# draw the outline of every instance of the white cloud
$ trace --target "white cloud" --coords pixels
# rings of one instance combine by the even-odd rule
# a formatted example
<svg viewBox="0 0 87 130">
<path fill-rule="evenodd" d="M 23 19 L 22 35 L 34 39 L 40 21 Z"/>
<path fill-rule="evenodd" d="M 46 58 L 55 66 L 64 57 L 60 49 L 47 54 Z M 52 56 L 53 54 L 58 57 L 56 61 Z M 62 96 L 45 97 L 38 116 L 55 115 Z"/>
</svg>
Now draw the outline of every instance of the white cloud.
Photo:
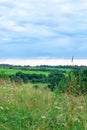
<svg viewBox="0 0 87 130">
<path fill-rule="evenodd" d="M 54 3 L 58 3 L 62 1 L 60 0 L 49 0 L 50 3 L 50 1 Z"/>
<path fill-rule="evenodd" d="M 19 32 L 23 32 L 24 31 L 24 27 L 20 27 L 22 26 L 16 24 L 15 21 L 9 20 L 5 21 L 5 19 L 3 22 L 3 19 L 0 23 L 0 24 L 3 29 L 7 29 L 8 31 Z"/>
<path fill-rule="evenodd" d="M 87 33 L 87 16 L 86 18 L 87 12 L 87 0 L 40 0 L 14 0 L 16 1 L 8 0 L 0 0 L 0 40 L 8 44 L 8 42 L 14 43 L 13 42 L 18 40 L 20 45 L 20 39 L 26 39 L 27 44 L 28 43 L 33 41 L 29 41 L 29 37 L 31 39 L 35 38 L 41 40 L 39 41 L 41 42 L 37 41 L 34 42 L 38 42 L 39 51 L 42 45 L 44 49 L 47 45 L 50 53 L 52 48 L 56 50 L 57 54 L 57 49 L 56 49 L 58 46 L 58 50 L 60 53 L 61 48 L 69 50 L 73 50 L 73 53 L 75 53 L 74 49 L 71 48 L 76 48 L 78 45 L 80 52 L 85 48 L 87 48 L 87 46 L 83 47 L 87 42 L 87 37 L 86 39 Z M 26 44 L 25 42 L 24 40 L 24 44 Z M 32 47 L 34 48 L 33 44 Z"/>
<path fill-rule="evenodd" d="M 13 0 L 0 0 L 0 3 L 9 2 L 7 1 L 11 2 Z"/>
<path fill-rule="evenodd" d="M 9 7 L 4 6 L 2 10 L 2 12 L 8 12 L 6 13 L 8 14 L 4 13 L 3 17 L 4 17 L 5 22 L 9 20 L 9 21 L 13 21 L 14 19 L 14 23 L 21 24 L 22 21 L 25 21 L 25 23 L 31 23 L 31 25 L 34 24 L 33 26 L 34 26 L 38 29 L 36 25 L 35 24 L 35 22 L 38 23 L 45 22 L 41 24 L 51 23 L 55 24 L 59 27 L 56 29 L 59 30 L 58 28 L 61 28 L 59 29 L 67 31 L 66 29 L 70 30 L 72 31 L 73 30 L 75 31 L 79 29 L 80 31 L 82 27 L 77 25 L 80 23 L 80 20 L 82 24 L 87 19 L 83 20 L 84 19 L 85 15 L 84 16 L 81 20 L 79 15 L 79 19 L 76 18 L 78 18 L 78 14 L 80 14 L 80 8 L 83 7 L 83 9 L 85 5 L 86 4 L 81 4 L 82 2 L 77 2 L 80 4 L 79 5 L 78 7 L 75 3 L 76 2 L 71 2 L 67 0 L 68 1 L 62 0 L 63 1 L 58 0 L 54 0 L 48 1 L 44 0 L 40 1 L 30 0 L 25 0 L 17 1 L 17 0 L 10 3 L 14 6 L 13 7 L 12 9 L 9 9 Z M 18 28 L 17 30 L 16 25 L 14 30 L 22 31 L 23 27 L 17 26 Z M 43 34 L 44 36 L 44 32 L 43 30 Z M 83 2 L 85 3 L 87 2 Z M 73 19 L 74 17 L 74 21 Z M 77 21 L 78 19 L 79 21 Z M 53 28 L 52 26 L 51 28 Z M 71 16 L 68 16 L 69 15 Z M 12 27 L 12 24 L 11 25 Z"/>
</svg>

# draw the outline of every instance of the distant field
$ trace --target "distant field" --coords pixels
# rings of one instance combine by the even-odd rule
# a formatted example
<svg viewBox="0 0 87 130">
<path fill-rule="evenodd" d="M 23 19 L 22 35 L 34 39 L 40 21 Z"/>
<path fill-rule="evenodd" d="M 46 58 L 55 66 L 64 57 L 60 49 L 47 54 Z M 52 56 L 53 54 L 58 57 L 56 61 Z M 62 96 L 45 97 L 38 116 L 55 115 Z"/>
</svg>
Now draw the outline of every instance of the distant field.
<svg viewBox="0 0 87 130">
<path fill-rule="evenodd" d="M 38 69 L 35 67 L 31 67 L 33 68 L 29 68 L 29 70 L 13 69 L 5 68 L 0 68 L 0 73 L 3 72 L 8 75 L 16 74 L 16 73 L 20 71 L 21 72 L 27 74 L 42 74 L 48 76 L 51 70 L 52 72 L 52 70 L 55 71 L 59 71 L 57 70 L 62 71 L 64 71 L 68 72 L 72 69 L 68 68 L 45 68 L 45 72 L 44 69 L 43 71 L 41 67 L 41 71 L 39 67 Z"/>
<path fill-rule="evenodd" d="M 37 71 L 26 70 L 14 69 L 9 69 L 5 68 L 7 69 L 3 68 L 5 69 L 0 69 L 0 74 L 2 72 L 6 72 L 4 73 L 10 75 L 15 74 L 20 71 L 21 72 L 27 74 L 42 74 L 48 76 L 49 72 Z"/>
</svg>

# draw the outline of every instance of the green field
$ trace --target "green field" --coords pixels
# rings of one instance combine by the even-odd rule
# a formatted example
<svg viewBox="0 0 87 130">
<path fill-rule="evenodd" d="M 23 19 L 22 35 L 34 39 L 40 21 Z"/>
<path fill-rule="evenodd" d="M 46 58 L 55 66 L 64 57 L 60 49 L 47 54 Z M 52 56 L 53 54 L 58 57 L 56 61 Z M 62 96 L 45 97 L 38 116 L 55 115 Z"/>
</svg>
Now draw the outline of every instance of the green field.
<svg viewBox="0 0 87 130">
<path fill-rule="evenodd" d="M 0 130 L 87 130 L 87 96 L 79 95 L 81 96 L 76 97 L 72 95 L 62 94 L 55 94 L 55 93 L 48 90 L 42 89 L 36 89 L 32 88 L 30 84 L 27 84 L 27 86 L 23 85 L 25 84 L 19 85 L 18 85 L 14 83 L 6 82 L 2 80 L 1 82 L 0 80 Z"/>
<path fill-rule="evenodd" d="M 10 75 L 14 75 L 19 72 L 22 72 L 24 74 L 30 74 L 31 75 L 32 74 L 41 75 L 39 74 L 47 76 L 52 72 L 56 71 L 60 71 L 63 72 L 63 70 L 66 76 L 71 70 L 71 68 L 62 68 L 50 67 L 46 68 L 48 67 L 43 68 L 39 67 L 30 67 L 26 70 L 25 68 L 23 71 L 22 67 L 18 68 L 11 68 L 11 69 L 7 67 L 0 67 L 0 74 Z"/>
<path fill-rule="evenodd" d="M 49 72 L 39 71 L 26 70 L 16 69 L 3 68 L 1 68 L 0 71 L 1 74 L 3 72 L 8 75 L 16 74 L 17 72 L 21 72 L 27 74 L 42 74 L 48 76 Z"/>
</svg>

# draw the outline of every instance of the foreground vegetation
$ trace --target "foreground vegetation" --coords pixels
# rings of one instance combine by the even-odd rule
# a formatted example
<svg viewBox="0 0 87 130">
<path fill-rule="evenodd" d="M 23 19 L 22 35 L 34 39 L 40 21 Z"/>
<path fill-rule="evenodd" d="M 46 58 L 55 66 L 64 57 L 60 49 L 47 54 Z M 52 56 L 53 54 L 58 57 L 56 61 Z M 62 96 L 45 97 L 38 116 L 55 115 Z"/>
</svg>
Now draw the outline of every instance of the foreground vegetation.
<svg viewBox="0 0 87 130">
<path fill-rule="evenodd" d="M 86 130 L 87 128 L 87 96 L 81 95 L 77 97 L 76 97 L 73 95 L 65 93 L 63 94 L 57 94 L 49 90 L 40 88 L 38 89 L 31 87 L 31 84 L 23 85 L 25 84 L 20 85 L 6 81 L 1 80 L 0 83 L 0 130 Z"/>
<path fill-rule="evenodd" d="M 87 67 L 69 67 L 65 66 L 60 68 L 60 67 L 41 66 L 35 67 L 31 67 L 27 66 L 27 67 L 5 65 L 1 65 L 0 68 L 0 130 L 87 130 L 87 77 Z"/>
</svg>

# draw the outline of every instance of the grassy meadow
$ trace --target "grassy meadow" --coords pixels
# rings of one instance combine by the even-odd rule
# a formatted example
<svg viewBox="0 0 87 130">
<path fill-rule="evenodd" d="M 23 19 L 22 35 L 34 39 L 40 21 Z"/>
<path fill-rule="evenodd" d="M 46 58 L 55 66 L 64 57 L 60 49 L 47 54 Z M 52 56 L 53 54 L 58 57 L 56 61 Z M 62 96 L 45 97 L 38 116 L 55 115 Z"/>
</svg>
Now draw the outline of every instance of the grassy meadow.
<svg viewBox="0 0 87 130">
<path fill-rule="evenodd" d="M 65 89 L 65 90 L 69 87 L 70 91 L 68 92 L 66 91 L 61 92 L 57 91 L 56 86 L 52 92 L 50 87 L 49 88 L 47 83 L 39 82 L 35 83 L 31 82 L 23 83 L 25 82 L 16 82 L 13 80 L 0 78 L 0 130 L 87 130 L 87 95 L 83 93 L 80 93 L 79 95 L 74 94 L 75 91 L 82 89 L 82 92 L 86 91 L 86 82 L 84 82 L 84 80 L 86 81 L 86 75 L 85 77 L 87 71 L 84 71 L 84 73 L 82 73 L 82 78 L 77 74 L 81 73 L 77 73 L 73 74 L 73 72 L 69 74 L 69 77 L 67 78 L 69 71 L 70 68 L 67 69 L 65 74 L 67 75 L 64 80 L 65 81 L 59 80 L 58 76 L 62 76 L 61 75 L 59 71 L 56 75 L 56 72 L 54 68 L 50 68 L 51 71 L 44 71 L 39 69 L 37 70 L 32 69 L 31 71 L 27 70 L 17 69 L 1 68 L 0 71 L 2 75 L 4 71 L 6 75 L 17 73 L 18 71 L 22 71 L 22 73 L 29 73 L 30 75 L 30 72 L 35 74 L 35 72 L 36 72 L 38 76 L 39 72 L 45 74 L 43 75 L 48 76 L 48 80 L 50 78 L 49 82 L 54 82 L 54 84 L 52 83 L 49 85 L 56 85 L 55 83 L 58 79 L 60 82 L 60 90 Z M 65 71 L 63 70 L 67 68 L 61 68 L 61 71 Z M 83 89 L 79 86 L 83 85 Z M 61 85 L 63 86 L 64 84 L 64 88 L 62 87 L 61 89 Z M 79 83 L 82 81 L 83 83 L 84 84 Z M 72 86 L 76 88 L 72 89 Z M 69 93 L 71 91 L 74 93 Z M 85 84 L 85 88 L 84 90 L 84 86 Z M 52 74 L 51 75 L 51 76 L 48 75 Z M 26 75 L 21 75 L 24 76 Z"/>
<path fill-rule="evenodd" d="M 76 97 L 72 95 L 68 95 L 67 93 L 63 94 L 57 94 L 46 89 L 41 88 L 37 89 L 33 88 L 32 85 L 32 84 L 23 85 L 25 84 L 20 85 L 6 81 L 2 81 L 4 80 L 0 81 L 0 130 L 86 130 L 87 128 L 87 96 L 79 95 L 81 96 Z"/>
</svg>

